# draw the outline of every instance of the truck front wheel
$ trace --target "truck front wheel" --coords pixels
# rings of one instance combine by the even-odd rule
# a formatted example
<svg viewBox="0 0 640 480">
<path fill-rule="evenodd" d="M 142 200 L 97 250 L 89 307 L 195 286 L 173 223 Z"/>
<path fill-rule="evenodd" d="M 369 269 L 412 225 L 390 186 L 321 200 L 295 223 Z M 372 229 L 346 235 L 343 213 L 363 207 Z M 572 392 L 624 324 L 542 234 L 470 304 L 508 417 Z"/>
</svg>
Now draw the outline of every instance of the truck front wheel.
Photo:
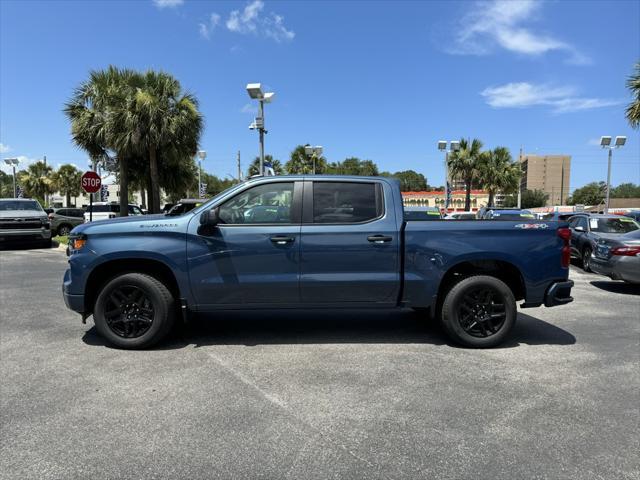
<svg viewBox="0 0 640 480">
<path fill-rule="evenodd" d="M 453 286 L 447 293 L 442 306 L 442 324 L 449 337 L 455 342 L 469 347 L 480 348 L 487 348 L 496 346 L 503 342 L 514 325 L 517 314 L 515 299 L 511 290 L 503 281 L 491 276 L 478 275 L 465 278 Z"/>
<path fill-rule="evenodd" d="M 170 330 L 174 320 L 174 299 L 167 287 L 157 279 L 149 275 L 137 273 L 126 273 L 113 278 L 105 284 L 99 293 L 95 305 L 93 314 L 96 327 L 99 333 L 112 344 L 117 347 L 127 349 L 134 349 L 150 347 L 165 337 Z"/>
</svg>

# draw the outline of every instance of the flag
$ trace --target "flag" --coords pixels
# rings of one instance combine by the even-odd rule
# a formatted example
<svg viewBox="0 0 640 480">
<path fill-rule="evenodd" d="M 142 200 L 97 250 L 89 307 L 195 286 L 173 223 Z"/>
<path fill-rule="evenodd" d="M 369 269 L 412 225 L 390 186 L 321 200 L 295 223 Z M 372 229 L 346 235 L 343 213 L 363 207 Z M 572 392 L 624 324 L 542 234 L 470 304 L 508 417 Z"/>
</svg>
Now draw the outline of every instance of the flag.
<svg viewBox="0 0 640 480">
<path fill-rule="evenodd" d="M 101 185 L 100 196 L 102 202 L 107 202 L 109 196 L 108 185 Z"/>
<path fill-rule="evenodd" d="M 266 176 L 275 176 L 275 172 L 273 166 L 271 162 L 265 160 L 263 165 L 264 169 L 264 172 Z"/>
<path fill-rule="evenodd" d="M 199 198 L 204 198 L 207 192 L 207 184 L 205 183 L 201 183 L 200 186 Z"/>
<path fill-rule="evenodd" d="M 17 198 L 23 198 L 24 194 L 24 192 L 20 185 L 16 185 L 16 191 Z"/>
</svg>

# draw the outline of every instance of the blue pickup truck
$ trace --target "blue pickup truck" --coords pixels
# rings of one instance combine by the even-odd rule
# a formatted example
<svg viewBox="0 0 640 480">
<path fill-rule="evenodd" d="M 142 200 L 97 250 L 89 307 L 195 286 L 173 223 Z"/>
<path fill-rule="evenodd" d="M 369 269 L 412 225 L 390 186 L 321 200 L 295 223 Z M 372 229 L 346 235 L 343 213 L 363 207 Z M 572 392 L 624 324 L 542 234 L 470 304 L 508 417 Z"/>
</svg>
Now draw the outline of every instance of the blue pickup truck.
<svg viewBox="0 0 640 480">
<path fill-rule="evenodd" d="M 572 281 L 568 280 L 570 230 L 562 223 L 522 219 L 515 221 L 413 221 L 405 219 L 400 188 L 395 180 L 379 177 L 313 176 L 258 177 L 230 188 L 196 209 L 179 216 L 149 215 L 82 224 L 72 230 L 69 242 L 69 268 L 64 274 L 63 293 L 66 305 L 86 318 L 92 314 L 97 329 L 111 344 L 123 348 L 147 348 L 163 338 L 177 319 L 187 319 L 191 312 L 219 312 L 230 309 L 331 308 L 411 308 L 440 320 L 447 334 L 457 343 L 472 347 L 493 347 L 506 339 L 516 320 L 516 301 L 523 300 L 521 307 L 555 306 L 571 302 Z"/>
</svg>

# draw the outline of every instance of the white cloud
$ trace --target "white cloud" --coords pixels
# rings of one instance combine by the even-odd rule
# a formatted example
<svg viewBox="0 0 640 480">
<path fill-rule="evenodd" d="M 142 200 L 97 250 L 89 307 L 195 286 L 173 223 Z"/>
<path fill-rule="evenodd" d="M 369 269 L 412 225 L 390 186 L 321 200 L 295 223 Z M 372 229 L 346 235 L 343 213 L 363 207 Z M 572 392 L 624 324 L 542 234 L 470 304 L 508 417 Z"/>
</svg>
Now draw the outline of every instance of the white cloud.
<svg viewBox="0 0 640 480">
<path fill-rule="evenodd" d="M 254 0 L 246 5 L 242 11 L 238 10 L 233 10 L 230 14 L 225 24 L 229 31 L 241 34 L 249 34 L 260 35 L 275 40 L 276 42 L 291 41 L 295 36 L 295 32 L 286 28 L 284 24 L 284 17 L 272 12 L 266 15 L 262 15 L 264 8 L 264 2 L 261 0 Z"/>
<path fill-rule="evenodd" d="M 10 151 L 11 149 L 9 145 L 6 145 L 2 143 L 0 143 L 0 153 L 5 153 Z"/>
<path fill-rule="evenodd" d="M 590 59 L 567 43 L 534 29 L 527 28 L 524 24 L 537 16 L 543 2 L 531 0 L 490 0 L 476 3 L 454 28 L 456 32 L 453 45 L 448 52 L 458 54 L 483 55 L 489 54 L 499 48 L 526 56 L 537 56 L 554 51 L 561 51 L 568 55 L 567 63 L 584 65 L 590 63 Z"/>
<path fill-rule="evenodd" d="M 209 40 L 211 34 L 220 23 L 221 17 L 218 13 L 211 13 L 208 23 L 199 23 L 199 32 L 202 37 Z"/>
<path fill-rule="evenodd" d="M 559 114 L 617 105 L 623 102 L 617 100 L 579 97 L 575 88 L 567 86 L 554 86 L 546 84 L 533 84 L 525 82 L 519 82 L 493 87 L 489 87 L 482 91 L 481 95 L 485 98 L 488 105 L 495 108 L 522 108 L 536 106 L 550 106 L 553 113 Z"/>
<path fill-rule="evenodd" d="M 181 6 L 184 2 L 184 0 L 153 0 L 153 2 L 156 7 L 161 9 L 166 8 L 173 8 L 179 6 Z"/>
<path fill-rule="evenodd" d="M 31 164 L 43 160 L 36 158 L 31 158 L 24 155 L 20 155 L 15 157 L 19 160 L 19 164 L 16 168 L 17 171 L 24 170 Z M 12 167 L 3 162 L 0 164 L 0 168 L 7 173 L 12 173 Z"/>
</svg>

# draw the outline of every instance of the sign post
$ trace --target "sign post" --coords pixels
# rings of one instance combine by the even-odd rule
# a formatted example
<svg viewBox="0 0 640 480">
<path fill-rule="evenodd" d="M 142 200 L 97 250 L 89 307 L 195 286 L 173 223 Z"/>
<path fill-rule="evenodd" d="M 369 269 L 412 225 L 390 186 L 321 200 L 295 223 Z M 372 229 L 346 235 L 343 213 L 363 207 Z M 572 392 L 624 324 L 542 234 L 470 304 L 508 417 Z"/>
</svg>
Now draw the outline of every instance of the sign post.
<svg viewBox="0 0 640 480">
<path fill-rule="evenodd" d="M 94 194 L 101 189 L 101 178 L 96 172 L 92 171 L 87 171 L 82 175 L 81 180 L 81 186 L 84 191 L 89 194 L 90 202 L 89 206 L 90 212 L 90 221 L 92 221 L 93 192 Z"/>
</svg>

